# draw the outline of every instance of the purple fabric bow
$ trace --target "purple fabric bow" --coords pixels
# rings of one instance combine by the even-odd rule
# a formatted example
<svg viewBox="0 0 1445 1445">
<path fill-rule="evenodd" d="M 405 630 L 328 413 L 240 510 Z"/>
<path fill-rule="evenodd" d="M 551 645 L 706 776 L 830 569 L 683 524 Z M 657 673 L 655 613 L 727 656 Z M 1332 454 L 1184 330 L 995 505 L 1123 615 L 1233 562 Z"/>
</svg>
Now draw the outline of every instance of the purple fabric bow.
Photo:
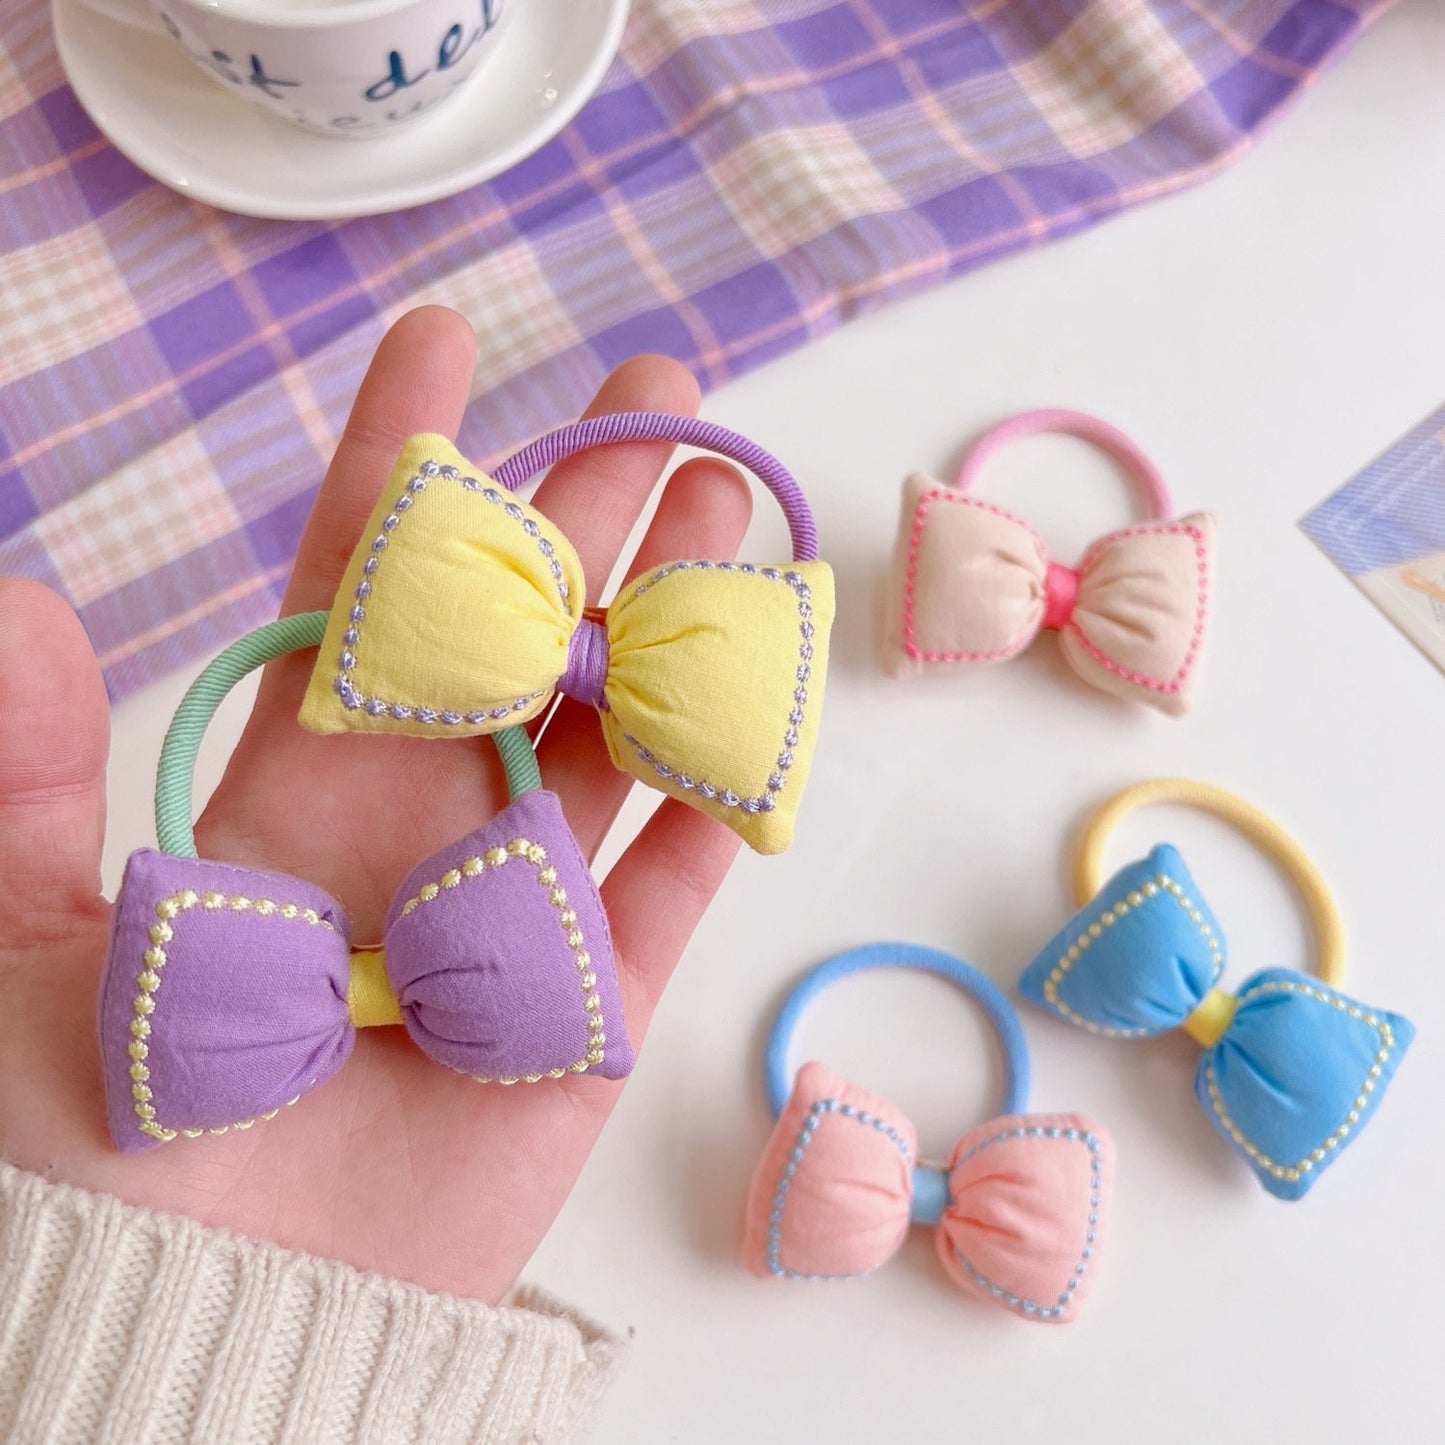
<svg viewBox="0 0 1445 1445">
<path fill-rule="evenodd" d="M 352 1001 L 362 1022 L 376 1021 L 376 998 L 397 1017 L 370 959 L 353 966 L 349 924 L 339 904 L 320 888 L 284 875 L 143 850 L 131 855 L 116 905 L 100 998 L 99 1028 L 111 1136 L 121 1150 L 139 1150 L 175 1137 L 250 1125 L 319 1086 L 344 1063 L 355 1041 Z M 383 944 L 385 976 L 411 1038 L 438 1063 L 486 1081 L 514 1082 L 586 1072 L 617 1079 L 629 1073 L 634 1057 L 625 1032 L 607 922 L 597 890 L 553 793 L 537 790 L 521 795 L 491 822 L 424 861 L 407 877 L 386 915 Z M 370 1009 L 359 1000 L 368 976 L 374 980 Z"/>
</svg>

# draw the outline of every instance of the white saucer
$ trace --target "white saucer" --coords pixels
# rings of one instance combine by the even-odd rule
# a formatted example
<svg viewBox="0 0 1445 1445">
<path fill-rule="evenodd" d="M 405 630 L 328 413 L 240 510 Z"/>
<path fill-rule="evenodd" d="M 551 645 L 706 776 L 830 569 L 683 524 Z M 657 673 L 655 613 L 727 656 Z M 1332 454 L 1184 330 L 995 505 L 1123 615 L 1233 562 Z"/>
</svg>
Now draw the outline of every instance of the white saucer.
<svg viewBox="0 0 1445 1445">
<path fill-rule="evenodd" d="M 52 0 L 58 56 L 77 97 L 101 131 L 140 169 L 182 194 L 240 214 L 279 219 L 337 219 L 394 211 L 458 192 L 505 171 L 541 146 L 569 122 L 596 89 L 620 44 L 629 0 L 514 0 L 476 76 L 443 105 L 395 134 L 361 140 L 313 135 L 237 98 L 208 78 L 168 38 L 106 19 L 74 0 Z"/>
</svg>

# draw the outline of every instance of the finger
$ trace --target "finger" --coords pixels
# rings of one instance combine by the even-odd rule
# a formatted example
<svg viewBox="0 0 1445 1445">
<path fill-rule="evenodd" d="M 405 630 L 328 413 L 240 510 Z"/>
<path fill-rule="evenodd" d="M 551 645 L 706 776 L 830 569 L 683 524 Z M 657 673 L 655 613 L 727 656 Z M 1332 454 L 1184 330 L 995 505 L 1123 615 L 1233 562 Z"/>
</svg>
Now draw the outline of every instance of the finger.
<svg viewBox="0 0 1445 1445">
<path fill-rule="evenodd" d="M 423 306 L 405 314 L 388 329 L 372 358 L 301 537 L 281 609 L 283 614 L 330 608 L 357 541 L 407 438 L 421 431 L 455 435 L 465 409 L 475 365 L 475 336 L 464 316 L 440 306 Z M 312 660 L 309 654 L 268 668 L 257 716 L 268 717 L 280 708 L 294 714 L 309 678 Z"/>
<path fill-rule="evenodd" d="M 682 558 L 732 559 L 741 545 L 751 519 L 752 495 L 749 483 L 737 467 L 716 457 L 701 456 L 683 463 L 669 479 L 657 510 L 624 574 L 624 586 L 645 571 Z"/>
<path fill-rule="evenodd" d="M 418 432 L 457 433 L 468 398 L 475 364 L 475 335 L 465 317 L 442 306 L 425 306 L 404 314 L 387 332 L 373 356 L 299 544 L 294 568 L 283 602 L 283 613 L 329 608 L 363 527 L 395 464 L 404 442 Z"/>
<path fill-rule="evenodd" d="M 70 936 L 104 912 L 100 891 L 100 859 L 104 828 L 106 759 L 109 745 L 109 706 L 98 664 L 78 618 L 58 595 L 35 581 L 0 577 L 0 948 L 19 947 Z"/>
<path fill-rule="evenodd" d="M 627 570 L 627 579 L 678 558 L 703 557 L 726 560 L 735 556 L 749 525 L 752 493 L 744 477 L 731 465 L 715 458 L 699 457 L 682 464 L 668 481 L 653 518 Z M 559 794 L 583 855 L 590 859 L 607 833 L 631 786 L 631 777 L 612 765 L 594 708 L 565 698 L 549 721 L 537 750 L 547 786 Z"/>
<path fill-rule="evenodd" d="M 619 859 L 601 888 L 614 945 L 623 1007 L 633 1045 L 639 1045 L 663 989 L 702 916 L 718 890 L 739 849 L 740 839 L 724 824 L 675 799 L 666 798 Z"/>
<path fill-rule="evenodd" d="M 647 499 L 674 450 L 671 443 L 635 442 L 598 447 L 556 463 L 537 490 L 531 502 L 553 521 L 579 554 L 587 584 L 587 605 L 596 605 Z M 694 415 L 701 397 L 697 383 L 683 365 L 664 356 L 645 355 L 630 359 L 612 371 L 585 412 L 584 417 L 627 411 L 661 411 Z"/>
<path fill-rule="evenodd" d="M 465 409 L 474 368 L 475 338 L 466 319 L 444 307 L 429 306 L 406 313 L 389 329 L 375 352 L 303 534 L 283 606 L 283 612 L 329 609 L 358 538 L 408 436 L 427 430 L 454 435 Z M 300 868 L 316 845 L 307 841 L 305 821 L 274 816 L 274 799 L 320 786 L 339 753 L 333 741 L 303 732 L 295 718 L 315 661 L 310 649 L 268 665 L 257 700 L 222 781 L 197 830 L 205 846 L 236 862 L 274 861 Z M 357 771 L 353 787 L 374 790 L 390 769 L 397 753 L 380 746 L 364 750 L 371 773 Z M 437 764 L 490 768 L 493 761 L 479 750 L 449 749 Z M 372 859 L 384 873 L 387 865 L 373 850 Z"/>
</svg>

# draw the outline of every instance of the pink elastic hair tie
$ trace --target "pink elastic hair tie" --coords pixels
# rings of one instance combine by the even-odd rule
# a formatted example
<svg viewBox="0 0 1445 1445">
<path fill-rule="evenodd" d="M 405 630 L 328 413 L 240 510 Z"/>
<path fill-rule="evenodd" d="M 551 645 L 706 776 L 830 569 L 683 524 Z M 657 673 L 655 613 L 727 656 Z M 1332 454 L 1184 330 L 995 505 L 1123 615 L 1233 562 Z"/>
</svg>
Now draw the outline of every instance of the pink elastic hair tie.
<svg viewBox="0 0 1445 1445">
<path fill-rule="evenodd" d="M 930 667 L 1003 661 L 1024 650 L 1043 629 L 1058 632 L 1063 656 L 1080 676 L 1095 687 L 1180 715 L 1187 710 L 1206 624 L 1216 519 L 1202 512 L 1172 520 L 1172 498 L 1156 466 L 1123 431 L 1087 413 L 1057 407 L 1019 413 L 989 430 L 968 450 L 952 487 L 916 472 L 905 481 L 887 645 L 889 669 L 900 676 Z M 1010 511 L 967 494 L 983 466 L 1003 445 L 1042 432 L 1066 433 L 1093 444 L 1117 461 L 1135 485 L 1144 505 L 1144 521 L 1097 539 L 1074 568 L 1053 559 L 1034 529 Z"/>
</svg>

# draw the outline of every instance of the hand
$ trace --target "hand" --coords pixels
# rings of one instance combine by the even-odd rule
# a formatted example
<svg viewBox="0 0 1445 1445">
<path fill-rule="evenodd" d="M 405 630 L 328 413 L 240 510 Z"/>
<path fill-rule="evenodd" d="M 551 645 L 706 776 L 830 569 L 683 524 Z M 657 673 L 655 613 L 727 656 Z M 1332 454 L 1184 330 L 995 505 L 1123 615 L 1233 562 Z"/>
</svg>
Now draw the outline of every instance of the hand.
<svg viewBox="0 0 1445 1445">
<path fill-rule="evenodd" d="M 97 664 L 78 621 L 58 597 L 32 581 L 0 579 L 0 1155 L 30 1171 L 441 1290 L 495 1301 L 511 1286 L 566 1197 L 621 1087 L 586 1075 L 510 1087 L 478 1084 L 428 1061 L 399 1028 L 364 1029 L 341 1072 L 295 1106 L 243 1133 L 174 1141 L 135 1156 L 114 1152 L 106 1135 L 94 1016 L 110 910 L 98 891 L 109 711 Z M 349 911 L 357 940 L 377 940 L 390 895 L 418 861 L 497 814 L 508 796 L 492 741 L 307 735 L 295 719 L 315 655 L 306 651 L 269 665 L 243 737 L 196 831 L 201 856 L 297 874 L 329 889 Z M 407 435 L 426 430 L 454 435 L 469 393 L 476 342 L 457 314 L 429 307 L 402 317 L 377 350 L 302 539 L 282 612 L 329 608 L 353 545 Z M 601 887 L 609 914 L 629 1035 L 638 1044 L 664 984 L 737 851 L 726 827 L 673 800 L 663 800 Z M 628 444 L 595 451 L 557 465 L 533 498 L 578 548 L 593 605 L 671 451 L 666 444 Z M 749 521 L 749 488 L 728 464 L 699 458 L 676 469 L 628 572 L 680 556 L 732 557 Z M 609 760 L 594 713 L 564 700 L 537 743 L 544 784 L 558 793 L 584 855 L 595 854 L 630 786 Z M 694 412 L 699 392 L 686 370 L 662 357 L 637 357 L 604 382 L 588 414 L 632 409 Z"/>
</svg>

